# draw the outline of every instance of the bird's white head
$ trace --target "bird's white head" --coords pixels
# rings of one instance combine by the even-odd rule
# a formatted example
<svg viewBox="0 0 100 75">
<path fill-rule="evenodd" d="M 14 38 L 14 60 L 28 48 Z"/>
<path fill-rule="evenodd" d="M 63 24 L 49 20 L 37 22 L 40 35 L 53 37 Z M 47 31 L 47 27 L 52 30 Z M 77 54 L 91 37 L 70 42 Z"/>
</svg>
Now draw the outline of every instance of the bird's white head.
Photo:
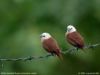
<svg viewBox="0 0 100 75">
<path fill-rule="evenodd" d="M 46 33 L 42 33 L 40 36 L 41 38 L 41 42 L 42 41 L 46 39 L 48 39 L 52 36 L 50 34 L 45 32 Z"/>
<path fill-rule="evenodd" d="M 72 25 L 68 25 L 67 28 L 67 33 L 71 33 L 76 31 L 76 28 Z"/>
</svg>

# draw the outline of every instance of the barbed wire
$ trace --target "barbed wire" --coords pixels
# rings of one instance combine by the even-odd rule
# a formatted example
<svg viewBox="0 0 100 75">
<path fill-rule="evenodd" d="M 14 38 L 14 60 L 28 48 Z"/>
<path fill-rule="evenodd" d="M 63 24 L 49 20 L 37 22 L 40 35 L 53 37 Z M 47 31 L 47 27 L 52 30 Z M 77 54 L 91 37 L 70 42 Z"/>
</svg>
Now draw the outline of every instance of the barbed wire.
<svg viewBox="0 0 100 75">
<path fill-rule="evenodd" d="M 46 54 L 45 56 L 41 56 L 35 57 L 37 56 L 31 56 L 20 58 L 0 58 L 0 62 L 5 61 L 25 61 L 38 59 L 42 59 L 47 58 L 53 56 L 52 54 Z M 64 54 L 71 53 L 73 51 L 77 50 L 77 48 L 69 48 L 71 49 L 66 49 L 66 51 L 63 51 L 60 53 Z M 92 44 L 94 45 L 89 45 L 84 47 L 84 49 L 89 49 L 89 48 L 93 49 L 98 46 L 100 46 L 100 44 Z"/>
</svg>

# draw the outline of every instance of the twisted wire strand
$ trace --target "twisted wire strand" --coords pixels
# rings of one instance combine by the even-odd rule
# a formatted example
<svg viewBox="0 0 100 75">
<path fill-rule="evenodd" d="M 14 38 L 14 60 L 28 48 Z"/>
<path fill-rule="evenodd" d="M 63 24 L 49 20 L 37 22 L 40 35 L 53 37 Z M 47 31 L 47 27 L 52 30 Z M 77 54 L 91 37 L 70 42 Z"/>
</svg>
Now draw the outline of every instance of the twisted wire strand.
<svg viewBox="0 0 100 75">
<path fill-rule="evenodd" d="M 25 57 L 21 58 L 23 57 L 19 58 L 0 58 L 1 63 L 3 61 L 25 61 L 38 59 L 42 59 L 47 58 L 52 56 L 54 55 L 48 54 L 44 55 L 46 56 L 37 56 L 39 57 L 31 56 Z M 85 46 L 84 49 L 88 49 L 92 48 L 93 49 L 98 46 L 100 46 L 100 44 L 93 44 L 91 45 Z M 67 51 L 63 51 L 60 53 L 65 54 L 69 53 L 75 50 L 77 50 L 77 48 L 71 48 L 69 49 L 65 50 Z"/>
</svg>

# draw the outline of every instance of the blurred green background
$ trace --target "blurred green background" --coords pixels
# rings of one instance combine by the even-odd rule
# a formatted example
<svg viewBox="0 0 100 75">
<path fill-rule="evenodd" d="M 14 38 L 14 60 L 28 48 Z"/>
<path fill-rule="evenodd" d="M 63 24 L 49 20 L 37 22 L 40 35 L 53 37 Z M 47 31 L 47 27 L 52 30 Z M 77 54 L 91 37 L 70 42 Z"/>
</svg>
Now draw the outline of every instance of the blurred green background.
<svg viewBox="0 0 100 75">
<path fill-rule="evenodd" d="M 42 48 L 40 40 L 40 34 L 44 32 L 49 32 L 58 42 L 63 51 L 67 48 L 72 48 L 65 40 L 65 36 L 66 28 L 68 24 L 73 24 L 84 37 L 85 39 L 85 43 L 87 44 L 91 44 L 100 43 L 100 0 L 0 0 L 0 58 L 15 58 L 31 56 L 41 56 L 46 55 L 47 52 Z M 91 50 L 92 49 L 87 49 L 85 54 L 83 51 L 79 51 L 74 54 L 67 54 L 63 55 L 64 59 L 65 60 L 61 63 L 57 57 L 51 57 L 47 59 L 28 61 L 17 61 L 15 62 L 11 61 L 7 62 L 3 62 L 4 64 L 3 68 L 0 68 L 2 72 L 34 72 L 38 74 L 39 75 L 78 75 L 79 72 L 99 72 L 100 74 L 100 47 L 96 47 L 95 49 Z"/>
</svg>

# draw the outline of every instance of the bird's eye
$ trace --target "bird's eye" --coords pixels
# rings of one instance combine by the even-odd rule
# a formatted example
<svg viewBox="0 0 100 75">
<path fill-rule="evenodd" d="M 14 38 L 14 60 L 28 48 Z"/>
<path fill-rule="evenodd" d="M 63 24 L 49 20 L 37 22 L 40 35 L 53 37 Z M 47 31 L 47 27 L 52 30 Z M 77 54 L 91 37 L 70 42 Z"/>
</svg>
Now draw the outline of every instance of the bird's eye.
<svg viewBox="0 0 100 75">
<path fill-rule="evenodd" d="M 71 28 L 70 28 L 69 31 L 73 29 Z"/>
<path fill-rule="evenodd" d="M 41 36 L 44 37 L 46 36 Z"/>
</svg>

